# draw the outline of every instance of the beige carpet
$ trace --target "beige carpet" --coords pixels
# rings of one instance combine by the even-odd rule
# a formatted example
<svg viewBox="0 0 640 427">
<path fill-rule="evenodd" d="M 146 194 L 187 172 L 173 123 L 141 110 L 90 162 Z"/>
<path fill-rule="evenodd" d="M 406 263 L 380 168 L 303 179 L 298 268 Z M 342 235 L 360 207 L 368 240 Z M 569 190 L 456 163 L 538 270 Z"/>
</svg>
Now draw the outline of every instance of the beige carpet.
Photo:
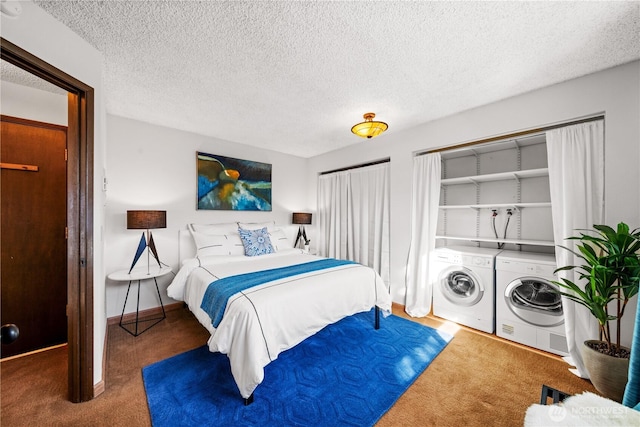
<svg viewBox="0 0 640 427">
<path fill-rule="evenodd" d="M 572 394 L 595 390 L 589 382 L 576 377 L 567 370 L 568 366 L 558 358 L 526 349 L 484 334 L 460 329 L 454 339 L 380 421 L 378 426 L 522 426 L 526 407 L 539 401 L 542 383 Z M 105 392 L 90 402 L 75 404 L 66 401 L 67 364 L 65 347 L 0 363 L 1 426 L 150 426 L 150 421 L 140 368 L 154 362 L 205 344 L 208 335 L 187 309 L 168 311 L 167 319 L 136 338 L 128 334 L 116 325 L 109 326 Z M 435 328 L 442 324 L 438 320 L 427 318 L 419 321 Z M 401 307 L 394 307 L 394 313 L 406 317 Z"/>
</svg>

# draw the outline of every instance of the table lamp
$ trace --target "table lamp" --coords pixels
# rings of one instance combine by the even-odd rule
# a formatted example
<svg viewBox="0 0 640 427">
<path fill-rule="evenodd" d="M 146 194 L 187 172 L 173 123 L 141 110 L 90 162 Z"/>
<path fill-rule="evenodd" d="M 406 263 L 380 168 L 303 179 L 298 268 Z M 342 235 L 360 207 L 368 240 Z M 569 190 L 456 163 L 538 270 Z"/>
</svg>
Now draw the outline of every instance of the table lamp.
<svg viewBox="0 0 640 427">
<path fill-rule="evenodd" d="M 150 229 L 166 228 L 166 211 L 152 210 L 127 210 L 127 229 L 146 229 L 146 240 L 145 237 L 145 232 L 143 231 L 140 241 L 129 272 L 131 272 L 145 249 L 148 249 L 147 256 L 148 274 L 150 274 L 149 268 L 150 260 L 149 252 L 151 252 L 161 268 L 161 264 Z"/>
<path fill-rule="evenodd" d="M 305 230 L 304 225 L 309 225 L 312 221 L 312 213 L 304 213 L 294 212 L 292 215 L 292 224 L 298 224 L 299 228 L 297 236 L 294 247 L 297 247 L 300 240 L 303 239 L 303 245 L 307 245 L 309 241 L 307 238 Z"/>
</svg>

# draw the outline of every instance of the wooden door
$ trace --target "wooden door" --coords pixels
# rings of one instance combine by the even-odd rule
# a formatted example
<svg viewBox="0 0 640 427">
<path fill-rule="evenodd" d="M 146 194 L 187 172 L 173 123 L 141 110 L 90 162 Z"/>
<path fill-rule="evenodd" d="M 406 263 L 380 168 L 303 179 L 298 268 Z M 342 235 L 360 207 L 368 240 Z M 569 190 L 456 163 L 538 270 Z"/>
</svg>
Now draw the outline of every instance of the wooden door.
<svg viewBox="0 0 640 427">
<path fill-rule="evenodd" d="M 1 180 L 1 285 L 1 324 L 14 323 L 20 328 L 19 338 L 10 345 L 2 345 L 1 357 L 5 357 L 67 342 L 67 336 L 67 266 L 65 230 L 66 222 L 66 127 L 47 124 L 3 116 L 1 121 L 0 158 L 2 163 Z"/>
</svg>

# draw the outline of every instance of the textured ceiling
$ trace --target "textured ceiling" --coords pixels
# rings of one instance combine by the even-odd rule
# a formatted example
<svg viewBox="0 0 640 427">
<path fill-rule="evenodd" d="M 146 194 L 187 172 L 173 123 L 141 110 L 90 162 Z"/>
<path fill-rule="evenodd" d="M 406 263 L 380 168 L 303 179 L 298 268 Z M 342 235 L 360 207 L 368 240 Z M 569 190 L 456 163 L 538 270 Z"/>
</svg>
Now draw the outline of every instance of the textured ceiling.
<svg viewBox="0 0 640 427">
<path fill-rule="evenodd" d="M 557 2 L 259 1 L 39 1 L 34 2 L 105 54 L 104 82 L 107 113 L 306 157 L 367 141 L 350 133 L 350 128 L 370 110 L 389 125 L 389 130 L 378 139 L 434 119 L 624 63 L 640 58 L 640 2 Z"/>
<path fill-rule="evenodd" d="M 5 81 L 22 85 L 52 93 L 66 96 L 67 92 L 63 89 L 48 82 L 12 64 L 5 61 L 0 61 L 0 74 L 2 81 Z"/>
</svg>

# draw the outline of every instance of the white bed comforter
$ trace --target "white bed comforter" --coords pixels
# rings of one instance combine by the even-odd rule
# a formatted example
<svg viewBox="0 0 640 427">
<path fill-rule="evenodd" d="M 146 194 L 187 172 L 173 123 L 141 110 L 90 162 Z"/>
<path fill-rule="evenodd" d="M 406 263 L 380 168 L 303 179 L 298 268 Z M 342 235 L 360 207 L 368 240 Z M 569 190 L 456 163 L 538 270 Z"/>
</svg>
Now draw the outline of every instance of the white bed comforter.
<svg viewBox="0 0 640 427">
<path fill-rule="evenodd" d="M 171 298 L 185 302 L 201 323 L 211 334 L 208 344 L 210 351 L 227 354 L 230 360 L 232 374 L 242 396 L 247 399 L 264 378 L 264 367 L 277 358 L 280 352 L 291 348 L 328 325 L 350 315 L 369 310 L 377 305 L 385 313 L 391 313 L 391 297 L 380 276 L 373 269 L 358 264 L 341 266 L 312 272 L 290 278 L 273 281 L 236 294 L 229 299 L 223 318 L 218 327 L 214 329 L 210 317 L 199 307 L 208 285 L 219 278 L 314 261 L 323 258 L 303 253 L 296 249 L 257 257 L 235 256 L 217 256 L 200 259 L 196 258 L 185 261 L 167 291 Z M 372 316 L 371 329 L 375 324 Z"/>
</svg>

